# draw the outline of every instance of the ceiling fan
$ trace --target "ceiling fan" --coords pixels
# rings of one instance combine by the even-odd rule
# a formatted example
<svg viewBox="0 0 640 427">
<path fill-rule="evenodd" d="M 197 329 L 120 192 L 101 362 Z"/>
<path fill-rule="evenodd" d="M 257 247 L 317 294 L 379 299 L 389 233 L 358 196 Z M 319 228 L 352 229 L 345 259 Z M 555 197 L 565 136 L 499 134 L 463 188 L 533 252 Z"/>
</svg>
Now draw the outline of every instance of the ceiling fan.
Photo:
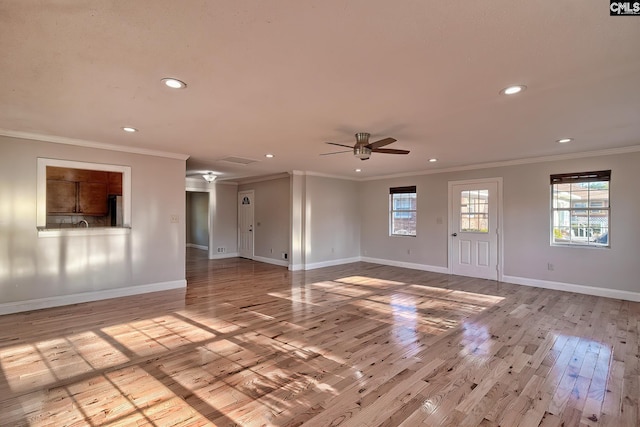
<svg viewBox="0 0 640 427">
<path fill-rule="evenodd" d="M 380 148 L 397 141 L 396 139 L 390 137 L 369 143 L 370 133 L 361 132 L 355 134 L 356 140 L 356 144 L 352 147 L 348 145 L 330 142 L 326 142 L 326 144 L 334 145 L 352 149 L 354 156 L 362 160 L 370 159 L 371 153 L 396 154 L 409 154 L 408 150 Z M 341 151 L 321 154 L 322 155 L 329 155 L 348 152 L 352 150 Z"/>
</svg>

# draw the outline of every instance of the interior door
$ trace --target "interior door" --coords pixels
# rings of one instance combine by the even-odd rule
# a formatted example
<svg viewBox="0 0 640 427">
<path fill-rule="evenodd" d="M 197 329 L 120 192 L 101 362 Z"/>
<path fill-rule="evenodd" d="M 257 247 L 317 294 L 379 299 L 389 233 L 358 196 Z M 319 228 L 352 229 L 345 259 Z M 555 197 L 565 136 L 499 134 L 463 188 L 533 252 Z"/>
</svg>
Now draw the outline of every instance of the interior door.
<svg viewBox="0 0 640 427">
<path fill-rule="evenodd" d="M 499 253 L 498 249 L 499 235 L 499 180 L 494 180 L 450 183 L 450 241 L 449 250 L 450 270 L 451 274 L 489 279 L 498 280 Z"/>
<path fill-rule="evenodd" d="M 254 235 L 253 231 L 254 225 L 254 194 L 253 189 L 249 191 L 243 191 L 238 193 L 238 248 L 240 257 L 253 259 L 254 253 Z"/>
</svg>

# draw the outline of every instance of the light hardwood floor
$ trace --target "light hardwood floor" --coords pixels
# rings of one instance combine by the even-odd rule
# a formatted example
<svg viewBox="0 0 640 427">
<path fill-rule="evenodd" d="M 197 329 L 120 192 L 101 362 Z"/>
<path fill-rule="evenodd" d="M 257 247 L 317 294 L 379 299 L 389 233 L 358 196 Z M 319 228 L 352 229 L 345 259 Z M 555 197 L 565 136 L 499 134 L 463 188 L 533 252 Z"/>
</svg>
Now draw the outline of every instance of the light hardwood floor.
<svg viewBox="0 0 640 427">
<path fill-rule="evenodd" d="M 0 426 L 94 426 L 117 425 L 190 426 L 587 426 L 637 426 L 639 395 L 639 336 L 640 304 L 623 301 L 364 263 L 293 273 L 284 268 L 241 259 L 207 260 L 202 250 L 188 250 L 188 290 L 170 291 L 4 316 L 0 316 Z"/>
</svg>

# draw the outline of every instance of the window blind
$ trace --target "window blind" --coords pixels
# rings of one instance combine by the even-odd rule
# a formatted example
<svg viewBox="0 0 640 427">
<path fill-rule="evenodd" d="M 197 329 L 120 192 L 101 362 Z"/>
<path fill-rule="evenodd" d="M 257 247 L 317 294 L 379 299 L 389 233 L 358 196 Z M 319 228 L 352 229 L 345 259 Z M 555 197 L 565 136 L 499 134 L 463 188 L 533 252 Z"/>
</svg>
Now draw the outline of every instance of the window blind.
<svg viewBox="0 0 640 427">
<path fill-rule="evenodd" d="M 401 194 L 416 193 L 416 186 L 405 186 L 403 187 L 391 187 L 390 190 L 389 194 Z"/>
<path fill-rule="evenodd" d="M 585 182 L 610 181 L 611 174 L 611 170 L 601 170 L 603 171 L 584 172 L 576 173 L 556 174 L 550 175 L 550 183 L 553 184 L 574 183 Z"/>
</svg>

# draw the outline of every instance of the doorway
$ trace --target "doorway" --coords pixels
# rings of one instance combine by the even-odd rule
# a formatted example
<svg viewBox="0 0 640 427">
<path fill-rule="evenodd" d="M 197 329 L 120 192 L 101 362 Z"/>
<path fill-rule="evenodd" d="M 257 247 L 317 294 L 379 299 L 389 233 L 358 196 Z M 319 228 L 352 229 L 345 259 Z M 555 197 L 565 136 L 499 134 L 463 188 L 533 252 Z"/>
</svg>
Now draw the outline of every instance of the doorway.
<svg viewBox="0 0 640 427">
<path fill-rule="evenodd" d="M 449 270 L 451 274 L 495 280 L 501 280 L 502 274 L 500 266 L 502 239 L 502 178 L 488 178 L 486 179 L 449 182 Z"/>
<path fill-rule="evenodd" d="M 205 192 L 186 191 L 186 219 L 185 223 L 186 229 L 186 246 L 204 250 L 209 250 L 209 193 Z"/>
<path fill-rule="evenodd" d="M 253 259 L 254 255 L 254 235 L 253 231 L 254 227 L 254 190 L 249 190 L 238 192 L 238 246 L 239 256 L 244 258 Z"/>
</svg>

